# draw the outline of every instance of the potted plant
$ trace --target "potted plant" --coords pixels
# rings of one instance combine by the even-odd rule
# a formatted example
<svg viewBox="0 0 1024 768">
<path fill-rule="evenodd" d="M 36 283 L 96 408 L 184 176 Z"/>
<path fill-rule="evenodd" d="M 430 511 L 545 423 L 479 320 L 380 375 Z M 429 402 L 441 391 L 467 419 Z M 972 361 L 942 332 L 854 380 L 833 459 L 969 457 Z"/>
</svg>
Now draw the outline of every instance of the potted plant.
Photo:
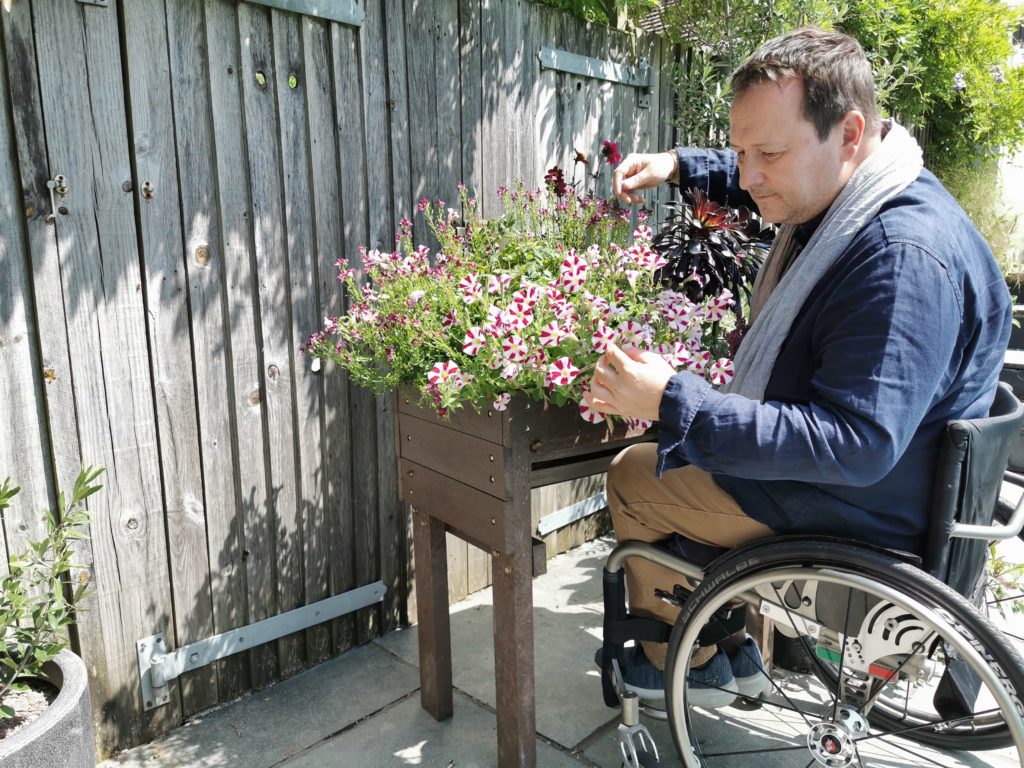
<svg viewBox="0 0 1024 768">
<path fill-rule="evenodd" d="M 9 572 L 0 583 L 0 625 L 3 629 L 3 640 L 0 644 L 0 729 L 5 733 L 0 742 L 0 763 L 7 768 L 39 768 L 43 766 L 82 767 L 95 765 L 95 748 L 87 671 L 81 659 L 69 651 L 67 631 L 74 620 L 74 606 L 86 595 L 88 577 L 73 585 L 68 583 L 69 573 L 74 566 L 74 542 L 85 538 L 88 515 L 83 502 L 101 487 L 93 483 L 103 470 L 89 467 L 78 475 L 70 501 L 59 493 L 57 514 L 47 513 L 47 535 L 41 542 L 31 542 L 26 552 L 9 558 Z M 0 513 L 7 509 L 19 490 L 6 479 L 0 487 Z M 54 698 L 43 706 L 38 705 L 47 688 L 57 691 Z M 30 718 L 28 710 L 39 709 Z"/>
<path fill-rule="evenodd" d="M 423 199 L 418 206 L 441 247 L 436 254 L 411 242 L 411 222 L 402 221 L 393 253 L 361 249 L 362 264 L 338 263 L 350 304 L 344 316 L 326 318 L 324 328 L 311 335 L 303 350 L 315 358 L 334 361 L 347 370 L 351 381 L 380 393 L 411 384 L 440 415 L 466 404 L 503 411 L 515 392 L 557 406 L 576 405 L 584 419 L 598 424 L 606 418 L 581 402 L 592 368 L 610 343 L 660 352 L 675 368 L 690 370 L 719 385 L 733 376 L 726 335 L 734 326 L 738 289 L 746 290 L 756 257 L 745 245 L 749 218 L 734 226 L 736 213 L 725 210 L 715 229 L 707 218 L 678 219 L 671 227 L 698 226 L 716 234 L 702 242 L 724 258 L 723 241 L 731 243 L 728 257 L 737 267 L 713 284 L 702 261 L 695 272 L 674 273 L 671 285 L 661 282 L 672 257 L 672 240 L 666 257 L 641 211 L 638 226 L 630 232 L 628 212 L 594 196 L 581 196 L 555 167 L 545 177 L 546 188 L 528 190 L 522 182 L 497 190 L 505 210 L 500 219 L 481 220 L 475 201 L 460 184 L 458 209 Z"/>
</svg>

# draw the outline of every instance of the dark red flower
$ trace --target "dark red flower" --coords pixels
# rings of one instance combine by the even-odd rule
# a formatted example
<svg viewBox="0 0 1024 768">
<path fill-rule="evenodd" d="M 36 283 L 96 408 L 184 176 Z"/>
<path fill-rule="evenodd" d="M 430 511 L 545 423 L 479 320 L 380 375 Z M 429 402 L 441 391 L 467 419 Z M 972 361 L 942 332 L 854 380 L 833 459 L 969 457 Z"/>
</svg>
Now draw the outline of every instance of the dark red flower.
<svg viewBox="0 0 1024 768">
<path fill-rule="evenodd" d="M 567 186 L 564 177 L 564 173 L 557 165 L 548 170 L 544 178 L 545 183 L 549 190 L 557 196 L 564 196 L 567 192 Z"/>
<path fill-rule="evenodd" d="M 613 166 L 617 166 L 622 160 L 618 144 L 609 140 L 602 140 L 602 145 L 601 154 L 608 163 Z"/>
<path fill-rule="evenodd" d="M 589 166 L 589 162 L 585 154 L 579 150 L 575 150 L 575 163 L 582 163 Z"/>
</svg>

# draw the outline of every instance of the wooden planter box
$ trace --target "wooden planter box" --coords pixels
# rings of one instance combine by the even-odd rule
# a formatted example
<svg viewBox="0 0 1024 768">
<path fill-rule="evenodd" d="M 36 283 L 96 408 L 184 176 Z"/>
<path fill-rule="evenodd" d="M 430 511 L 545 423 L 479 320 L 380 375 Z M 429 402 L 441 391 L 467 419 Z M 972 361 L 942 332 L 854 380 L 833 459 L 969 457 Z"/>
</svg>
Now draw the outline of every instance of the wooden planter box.
<svg viewBox="0 0 1024 768">
<path fill-rule="evenodd" d="M 626 445 L 654 438 L 651 434 L 628 433 L 622 424 L 611 432 L 606 426 L 584 423 L 576 407 L 550 408 L 521 396 L 514 397 L 506 412 L 458 410 L 447 421 L 414 404 L 418 398 L 398 395 L 398 453 L 401 496 L 412 506 L 422 706 L 437 720 L 447 719 L 453 712 L 451 653 L 445 532 L 449 532 L 491 553 L 495 643 L 495 674 L 499 768 L 532 767 L 536 765 L 532 614 L 533 536 L 530 505 L 531 489 L 604 471 L 613 457 Z"/>
</svg>

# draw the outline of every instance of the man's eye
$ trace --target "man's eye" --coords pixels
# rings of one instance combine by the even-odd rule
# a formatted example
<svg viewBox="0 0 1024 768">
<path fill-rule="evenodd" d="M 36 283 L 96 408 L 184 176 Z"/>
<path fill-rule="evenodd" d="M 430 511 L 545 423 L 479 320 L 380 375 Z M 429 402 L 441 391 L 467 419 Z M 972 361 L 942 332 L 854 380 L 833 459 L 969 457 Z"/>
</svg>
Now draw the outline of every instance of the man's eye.
<svg viewBox="0 0 1024 768">
<path fill-rule="evenodd" d="M 761 154 L 765 159 L 769 161 L 773 160 L 777 158 L 781 155 L 781 152 L 765 152 Z"/>
</svg>

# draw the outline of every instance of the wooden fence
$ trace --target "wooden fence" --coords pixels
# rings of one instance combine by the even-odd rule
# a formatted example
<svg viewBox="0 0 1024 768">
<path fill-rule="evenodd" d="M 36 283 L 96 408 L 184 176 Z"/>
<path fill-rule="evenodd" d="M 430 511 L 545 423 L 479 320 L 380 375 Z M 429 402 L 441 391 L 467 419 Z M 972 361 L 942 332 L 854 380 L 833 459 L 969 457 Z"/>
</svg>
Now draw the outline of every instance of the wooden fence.
<svg viewBox="0 0 1024 768">
<path fill-rule="evenodd" d="M 297 347 L 341 302 L 333 264 L 362 245 L 389 245 L 398 218 L 413 215 L 417 198 L 452 196 L 460 179 L 478 192 L 485 215 L 498 210 L 494 189 L 518 176 L 535 185 L 555 162 L 571 172 L 575 149 L 596 155 L 601 138 L 617 140 L 623 151 L 662 149 L 672 144 L 668 79 L 659 76 L 670 52 L 658 41 L 594 27 L 526 0 L 368 0 L 352 7 L 353 23 L 277 9 L 292 0 L 15 0 L 12 12 L 0 15 L 0 479 L 10 475 L 24 489 L 2 522 L 3 545 L 8 556 L 43 534 L 43 515 L 84 464 L 104 466 L 103 490 L 91 500 L 91 537 L 80 554 L 96 585 L 72 638 L 90 670 L 100 756 L 149 740 L 203 709 L 285 676 L 408 621 L 407 516 L 397 497 L 393 402 L 350 387 L 337 369 L 315 374 Z M 172 649 L 378 580 L 389 588 L 383 603 L 193 671 L 172 684 L 169 705 L 144 710 L 135 642 L 162 630 Z M 646 57 L 651 64 L 651 91 L 540 67 L 537 52 L 545 46 L 629 66 Z M 453 541 L 450 579 L 453 599 L 486 584 L 486 555 Z M 565 504 L 571 492 L 538 490 L 539 507 Z"/>
</svg>

